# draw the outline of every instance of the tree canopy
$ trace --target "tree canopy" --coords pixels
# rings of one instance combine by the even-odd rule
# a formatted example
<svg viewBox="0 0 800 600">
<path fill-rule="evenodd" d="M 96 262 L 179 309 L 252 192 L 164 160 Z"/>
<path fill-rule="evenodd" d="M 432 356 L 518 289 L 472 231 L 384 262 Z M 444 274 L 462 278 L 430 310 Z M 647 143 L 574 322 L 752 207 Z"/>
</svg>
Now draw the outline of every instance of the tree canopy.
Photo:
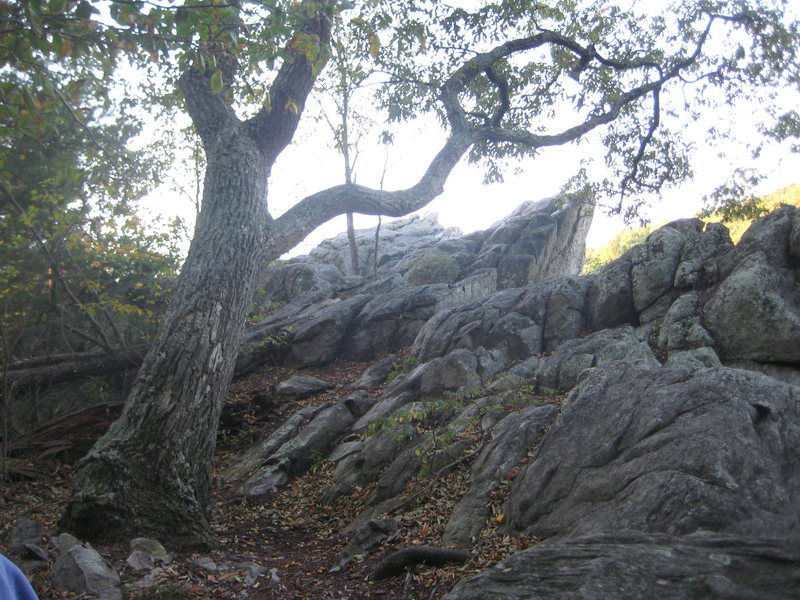
<svg viewBox="0 0 800 600">
<path fill-rule="evenodd" d="M 366 101 L 390 123 L 412 119 L 427 111 L 437 114 L 445 130 L 466 129 L 474 139 L 469 148 L 469 160 L 482 163 L 488 180 L 502 178 L 504 158 L 534 156 L 550 146 L 600 139 L 606 152 L 603 171 L 591 182 L 612 209 L 632 215 L 656 193 L 692 175 L 691 146 L 698 142 L 697 128 L 705 129 L 706 142 L 721 145 L 736 129 L 725 130 L 714 111 L 746 99 L 762 109 L 763 136 L 784 141 L 798 136 L 798 116 L 779 95 L 798 87 L 797 28 L 785 0 L 673 2 L 623 4 L 609 0 L 454 2 L 404 0 L 396 2 L 289 1 L 183 2 L 175 0 L 96 3 L 89 0 L 33 1 L 3 5 L 6 34 L 0 50 L 0 63 L 25 73 L 26 83 L 4 90 L 5 109 L 23 125 L 35 91 L 62 97 L 64 85 L 57 85 L 43 63 L 60 63 L 69 82 L 107 87 L 120 64 L 138 64 L 148 101 L 164 111 L 182 107 L 175 83 L 186 72 L 201 72 L 213 95 L 241 118 L 303 109 L 294 98 L 272 98 L 277 89 L 268 83 L 287 59 L 303 54 L 318 76 L 331 53 L 316 31 L 303 31 L 301 22 L 320 8 L 328 17 L 339 12 L 342 22 L 332 47 L 339 65 L 343 50 L 351 57 L 351 81 L 371 75 L 375 97 Z M 754 153 L 764 140 L 751 140 Z"/>
</svg>

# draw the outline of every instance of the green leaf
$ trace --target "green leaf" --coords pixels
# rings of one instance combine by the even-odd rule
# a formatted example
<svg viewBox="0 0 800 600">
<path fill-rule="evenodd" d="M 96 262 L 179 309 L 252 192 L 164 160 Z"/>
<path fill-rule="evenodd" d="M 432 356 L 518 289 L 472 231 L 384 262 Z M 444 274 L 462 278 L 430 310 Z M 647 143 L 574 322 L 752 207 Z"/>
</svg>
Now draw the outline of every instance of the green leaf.
<svg viewBox="0 0 800 600">
<path fill-rule="evenodd" d="M 222 75 L 221 70 L 217 69 L 213 74 L 210 80 L 210 84 L 211 90 L 214 95 L 218 94 L 222 91 L 223 87 Z"/>
<path fill-rule="evenodd" d="M 368 39 L 369 45 L 369 52 L 372 57 L 377 59 L 380 52 L 380 48 L 381 46 L 379 37 L 375 34 L 370 34 Z"/>
</svg>

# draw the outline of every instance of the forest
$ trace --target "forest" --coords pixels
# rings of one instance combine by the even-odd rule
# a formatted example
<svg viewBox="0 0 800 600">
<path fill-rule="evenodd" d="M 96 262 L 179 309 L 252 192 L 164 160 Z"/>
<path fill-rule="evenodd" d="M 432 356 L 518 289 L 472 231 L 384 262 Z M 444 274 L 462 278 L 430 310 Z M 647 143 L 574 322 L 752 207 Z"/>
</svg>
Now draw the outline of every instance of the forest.
<svg viewBox="0 0 800 600">
<path fill-rule="evenodd" d="M 747 149 L 730 159 L 738 167 L 708 195 L 703 219 L 749 222 L 781 205 L 797 203 L 793 187 L 780 198 L 758 198 L 751 192 L 763 176 L 747 166 L 769 146 L 797 152 L 800 32 L 796 15 L 785 0 L 674 2 L 662 10 L 608 0 L 445 2 L 431 0 L 369 1 L 316 0 L 160 1 L 30 0 L 0 3 L 0 138 L 0 343 L 2 347 L 1 476 L 8 483 L 41 475 L 26 457 L 27 432 L 55 416 L 36 412 L 52 385 L 71 384 L 77 408 L 81 397 L 116 405 L 113 423 L 79 449 L 68 498 L 62 499 L 58 528 L 85 540 L 105 543 L 159 536 L 176 548 L 205 548 L 214 543 L 214 460 L 227 398 L 247 329 L 261 314 L 261 287 L 268 269 L 318 227 L 338 215 L 348 215 L 351 274 L 359 273 L 352 214 L 403 218 L 436 199 L 456 166 L 465 162 L 484 173 L 485 181 L 501 180 L 505 171 L 561 146 L 602 153 L 563 186 L 562 201 L 620 214 L 633 223 L 647 204 L 696 174 L 693 153 L 698 140 L 711 147 Z M 280 214 L 270 208 L 272 181 L 289 176 L 278 159 L 293 144 L 303 119 L 316 119 L 342 171 L 341 183 L 311 193 Z M 390 145 L 396 133 L 423 116 L 438 125 L 442 137 L 423 172 L 398 189 L 385 189 L 380 173 L 356 178 L 356 167 L 366 136 Z M 152 222 L 140 205 L 155 189 L 185 196 L 197 215 L 193 233 L 182 220 Z M 597 272 L 653 230 L 628 233 L 587 257 L 585 273 Z M 737 139 L 737 123 L 711 117 L 734 109 L 746 100 L 761 133 L 758 139 Z M 55 439 L 36 445 L 40 457 L 57 456 L 67 450 Z M 489 202 L 477 195 L 463 202 Z"/>
</svg>

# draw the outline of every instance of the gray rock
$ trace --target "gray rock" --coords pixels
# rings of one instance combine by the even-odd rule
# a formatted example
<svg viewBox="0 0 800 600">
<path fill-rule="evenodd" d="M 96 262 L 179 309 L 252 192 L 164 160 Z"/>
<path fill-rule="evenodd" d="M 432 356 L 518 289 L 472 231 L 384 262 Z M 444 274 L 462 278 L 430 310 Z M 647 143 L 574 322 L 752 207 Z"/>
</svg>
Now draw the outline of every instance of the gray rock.
<svg viewBox="0 0 800 600">
<path fill-rule="evenodd" d="M 145 552 L 134 549 L 125 560 L 125 565 L 134 571 L 149 571 L 156 568 L 156 564 L 152 557 Z"/>
<path fill-rule="evenodd" d="M 352 441 L 346 441 L 337 445 L 328 457 L 328 460 L 332 462 L 338 462 L 347 457 L 356 453 L 360 452 L 363 448 L 365 442 L 361 440 L 354 440 Z"/>
<path fill-rule="evenodd" d="M 506 509 L 509 525 L 540 537 L 565 537 L 625 529 L 680 534 L 703 530 L 750 535 L 780 536 L 799 528 L 800 473 L 794 467 L 793 451 L 800 443 L 800 414 L 797 410 L 800 389 L 761 375 L 730 369 L 706 369 L 693 372 L 683 368 L 638 369 L 620 362 L 593 370 L 572 393 L 559 419 L 545 437 L 533 461 L 514 482 Z"/>
<path fill-rule="evenodd" d="M 414 400 L 414 395 L 409 392 L 404 392 L 396 394 L 387 390 L 386 396 L 378 402 L 363 416 L 353 425 L 352 430 L 355 432 L 361 432 L 372 424 L 388 417 L 400 408 Z"/>
<path fill-rule="evenodd" d="M 488 297 L 457 307 L 441 311 L 431 318 L 420 331 L 412 347 L 412 352 L 422 362 L 445 355 L 456 348 L 476 348 L 480 346 L 487 346 L 486 339 L 498 319 L 511 312 L 524 296 L 524 290 L 514 289 L 495 293 Z"/>
<path fill-rule="evenodd" d="M 78 543 L 65 550 L 60 551 L 54 562 L 51 574 L 53 587 L 60 592 L 72 592 L 78 594 L 87 594 L 100 600 L 123 600 L 120 577 L 110 564 L 92 548 L 87 544 Z"/>
<path fill-rule="evenodd" d="M 378 274 L 387 274 L 403 259 L 419 249 L 430 248 L 443 241 L 459 237 L 458 229 L 445 229 L 439 224 L 435 215 L 424 216 L 412 215 L 412 216 L 381 224 L 377 261 L 375 256 L 375 228 L 355 231 L 359 260 L 360 274 L 366 277 L 373 274 L 373 264 L 378 263 Z M 334 265 L 343 273 L 349 273 L 350 261 L 349 243 L 345 232 L 333 238 L 326 240 L 310 252 L 310 257 L 317 261 Z"/>
<path fill-rule="evenodd" d="M 17 517 L 16 523 L 9 533 L 9 544 L 7 552 L 9 558 L 13 560 L 28 577 L 39 571 L 46 569 L 49 556 L 43 545 L 43 528 L 41 524 L 24 516 Z"/>
<path fill-rule="evenodd" d="M 334 385 L 321 379 L 311 376 L 295 375 L 278 384 L 275 389 L 275 394 L 281 397 L 293 399 L 301 399 L 321 393 L 334 387 Z"/>
<path fill-rule="evenodd" d="M 161 543 L 155 539 L 145 538 L 135 538 L 129 543 L 131 553 L 126 559 L 126 565 L 135 571 L 140 571 L 151 570 L 157 567 L 166 565 L 171 561 L 171 557 Z"/>
<path fill-rule="evenodd" d="M 701 313 L 701 299 L 699 293 L 692 292 L 680 296 L 670 307 L 665 316 L 661 325 L 657 341 L 658 348 L 667 353 L 677 350 L 687 350 L 714 346 L 714 340 L 702 324 Z"/>
<path fill-rule="evenodd" d="M 755 221 L 742 236 L 734 249 L 719 259 L 719 272 L 722 278 L 726 277 L 747 257 L 755 253 L 763 253 L 767 259 L 769 265 L 775 269 L 786 269 L 797 268 L 798 264 L 792 257 L 792 240 L 799 209 L 793 206 L 783 206 Z"/>
<path fill-rule="evenodd" d="M 506 289 L 528 285 L 545 279 L 550 276 L 576 274 L 581 270 L 585 249 L 585 237 L 591 223 L 594 207 L 584 199 L 578 198 L 567 200 L 560 198 L 551 198 L 536 202 L 528 202 L 521 205 L 508 217 L 494 225 L 483 235 L 482 244 L 471 270 L 475 270 L 488 267 L 497 269 L 498 289 Z"/>
<path fill-rule="evenodd" d="M 372 552 L 381 544 L 391 539 L 397 534 L 398 528 L 396 521 L 390 518 L 384 518 L 368 521 L 362 528 L 358 530 L 353 539 L 343 551 L 338 554 L 330 571 L 331 572 L 339 571 L 356 558 L 365 556 Z"/>
<path fill-rule="evenodd" d="M 285 485 L 291 478 L 306 471 L 316 460 L 327 455 L 338 436 L 353 423 L 355 418 L 346 405 L 342 403 L 328 408 L 319 413 L 306 427 L 280 447 L 243 485 L 241 489 L 242 494 L 253 497 L 262 496 L 275 493 L 278 487 Z"/>
<path fill-rule="evenodd" d="M 284 364 L 298 368 L 303 367 L 327 364 L 339 356 L 342 342 L 352 322 L 371 297 L 363 294 L 336 303 L 315 314 L 312 318 L 296 328 Z"/>
<path fill-rule="evenodd" d="M 436 312 L 439 293 L 449 288 L 444 284 L 435 284 L 404 289 L 374 297 L 362 308 L 357 317 L 357 326 L 350 333 L 343 347 L 343 356 L 353 360 L 369 360 L 388 352 L 393 352 L 410 345 L 426 321 Z"/>
<path fill-rule="evenodd" d="M 24 516 L 17 517 L 15 526 L 11 530 L 9 534 L 9 549 L 11 553 L 16 546 L 31 545 L 41 545 L 43 534 L 43 528 L 41 524 Z"/>
<path fill-rule="evenodd" d="M 800 597 L 800 555 L 796 539 L 792 542 L 747 536 L 743 537 L 708 534 L 681 537 L 624 532 L 551 543 L 538 544 L 503 561 L 488 571 L 462 581 L 442 600 L 529 600 L 537 597 L 558 600 L 595 600 L 603 598 L 625 600 L 652 598 L 679 600 L 690 598 L 779 600 Z"/>
<path fill-rule="evenodd" d="M 551 423 L 559 412 L 558 405 L 547 404 L 530 407 L 521 413 L 511 412 L 491 429 L 491 441 L 486 444 L 471 468 L 472 474 L 470 487 L 454 508 L 444 530 L 443 541 L 446 545 L 464 545 L 469 543 L 483 528 L 489 515 L 489 499 L 491 494 L 507 476 L 512 469 L 520 463 L 534 447 L 537 439 Z"/>
<path fill-rule="evenodd" d="M 357 419 L 361 417 L 368 412 L 376 404 L 376 400 L 363 390 L 360 390 L 344 398 L 344 404 L 353 416 Z"/>
<path fill-rule="evenodd" d="M 333 264 L 314 261 L 307 259 L 294 259 L 285 264 L 278 265 L 268 270 L 266 275 L 254 300 L 255 305 L 278 303 L 285 303 L 305 293 L 312 292 L 322 297 L 334 297 L 338 292 L 353 286 L 357 282 L 346 279 L 342 271 Z"/>
<path fill-rule="evenodd" d="M 644 244 L 639 245 L 630 251 L 632 291 L 634 307 L 638 314 L 649 307 L 658 299 L 672 289 L 677 269 L 687 237 L 680 229 L 686 230 L 685 225 L 690 225 L 692 235 L 698 236 L 704 224 L 696 218 L 683 223 L 672 223 L 651 233 Z"/>
<path fill-rule="evenodd" d="M 386 468 L 398 455 L 404 446 L 415 443 L 419 437 L 411 424 L 407 422 L 397 423 L 392 427 L 380 428 L 374 433 L 366 438 L 358 451 L 351 453 L 340 461 L 333 474 L 334 483 L 323 495 L 324 504 L 332 505 L 341 496 L 350 492 L 355 485 L 363 485 L 377 480 Z"/>
<path fill-rule="evenodd" d="M 800 263 L 800 211 L 795 211 L 794 213 L 792 229 L 790 233 L 789 242 L 789 257 L 793 264 L 797 264 Z"/>
<path fill-rule="evenodd" d="M 701 347 L 699 348 L 684 350 L 675 350 L 670 353 L 666 362 L 666 366 L 683 366 L 695 369 L 717 367 L 723 366 L 718 356 L 711 347 Z"/>
<path fill-rule="evenodd" d="M 543 333 L 543 351 L 553 351 L 565 341 L 579 337 L 581 333 L 586 327 L 586 320 L 584 316 L 587 295 L 592 281 L 589 277 L 568 276 L 560 279 L 548 297 L 546 303 L 546 318 Z"/>
<path fill-rule="evenodd" d="M 716 283 L 716 269 L 713 265 L 713 259 L 730 251 L 733 246 L 727 227 L 719 223 L 708 223 L 701 235 L 688 238 L 681 255 L 681 260 L 676 271 L 674 285 L 677 290 L 704 289 Z"/>
<path fill-rule="evenodd" d="M 478 353 L 463 348 L 459 348 L 440 358 L 435 358 L 417 367 L 403 380 L 397 391 L 431 394 L 448 390 L 470 389 L 478 387 L 483 380 L 484 374 L 490 374 L 492 370 L 499 371 L 498 364 L 486 364 L 488 370 L 484 372 L 484 366 L 481 362 Z M 491 359 L 484 349 L 485 363 L 489 363 Z"/>
<path fill-rule="evenodd" d="M 729 361 L 725 366 L 764 374 L 789 384 L 800 387 L 800 369 L 787 365 L 763 363 L 759 363 L 752 361 Z"/>
<path fill-rule="evenodd" d="M 252 561 L 244 561 L 233 565 L 235 569 L 243 572 L 245 584 L 249 586 L 254 586 L 260 577 L 266 573 L 269 572 L 267 568 Z"/>
<path fill-rule="evenodd" d="M 593 279 L 587 296 L 586 309 L 587 327 L 592 330 L 599 330 L 616 327 L 626 324 L 638 324 L 638 317 L 634 304 L 631 274 L 632 266 L 632 259 L 629 252 L 605 266 Z"/>
<path fill-rule="evenodd" d="M 77 538 L 68 533 L 64 533 L 50 540 L 58 553 L 65 553 L 70 550 L 74 546 L 82 544 Z"/>
<path fill-rule="evenodd" d="M 312 320 L 321 312 L 337 304 L 337 300 L 323 297 L 317 294 L 303 294 L 257 323 L 248 327 L 241 343 L 235 370 L 236 374 L 240 376 L 248 373 L 265 363 L 276 365 L 284 363 L 295 334 L 300 327 Z"/>
<path fill-rule="evenodd" d="M 328 409 L 332 404 L 328 402 L 318 406 L 306 407 L 296 412 L 265 439 L 255 445 L 243 455 L 235 459 L 228 468 L 224 470 L 222 476 L 228 481 L 241 479 L 259 467 L 275 452 L 295 435 L 307 424 L 322 411 Z"/>
<path fill-rule="evenodd" d="M 393 369 L 395 361 L 397 358 L 397 354 L 393 354 L 369 366 L 362 374 L 357 381 L 349 385 L 347 389 L 353 389 L 374 390 L 384 383 Z"/>
<path fill-rule="evenodd" d="M 584 338 L 573 339 L 564 343 L 553 353 L 536 361 L 533 376 L 539 385 L 556 390 L 568 391 L 575 387 L 584 371 L 591 368 L 604 366 L 617 361 L 623 360 L 630 364 L 648 367 L 660 366 L 647 343 L 641 341 L 635 330 L 630 325 L 614 329 L 609 329 L 596 332 Z"/>
<path fill-rule="evenodd" d="M 797 273 L 791 270 L 772 267 L 772 261 L 761 251 L 754 251 L 741 261 L 728 276 L 720 283 L 704 306 L 705 318 L 704 323 L 713 338 L 720 357 L 727 360 L 750 360 L 779 363 L 800 363 L 800 346 L 797 342 L 800 337 L 800 287 L 797 282 Z"/>
<path fill-rule="evenodd" d="M 189 567 L 193 569 L 197 569 L 211 573 L 216 573 L 220 571 L 220 570 L 216 563 L 212 558 L 208 557 L 199 557 L 192 561 Z"/>
</svg>

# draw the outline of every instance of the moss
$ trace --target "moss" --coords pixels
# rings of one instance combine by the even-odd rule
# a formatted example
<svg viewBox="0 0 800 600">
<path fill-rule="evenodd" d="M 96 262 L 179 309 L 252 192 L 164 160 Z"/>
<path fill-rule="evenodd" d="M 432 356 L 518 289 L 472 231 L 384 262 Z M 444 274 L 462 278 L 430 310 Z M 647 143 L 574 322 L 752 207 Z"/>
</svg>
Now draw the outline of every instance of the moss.
<svg viewBox="0 0 800 600">
<path fill-rule="evenodd" d="M 413 261 L 405 277 L 408 284 L 413 285 L 421 285 L 435 283 L 451 283 L 457 280 L 461 269 L 454 259 L 447 255 L 434 253 L 421 256 Z"/>
</svg>

